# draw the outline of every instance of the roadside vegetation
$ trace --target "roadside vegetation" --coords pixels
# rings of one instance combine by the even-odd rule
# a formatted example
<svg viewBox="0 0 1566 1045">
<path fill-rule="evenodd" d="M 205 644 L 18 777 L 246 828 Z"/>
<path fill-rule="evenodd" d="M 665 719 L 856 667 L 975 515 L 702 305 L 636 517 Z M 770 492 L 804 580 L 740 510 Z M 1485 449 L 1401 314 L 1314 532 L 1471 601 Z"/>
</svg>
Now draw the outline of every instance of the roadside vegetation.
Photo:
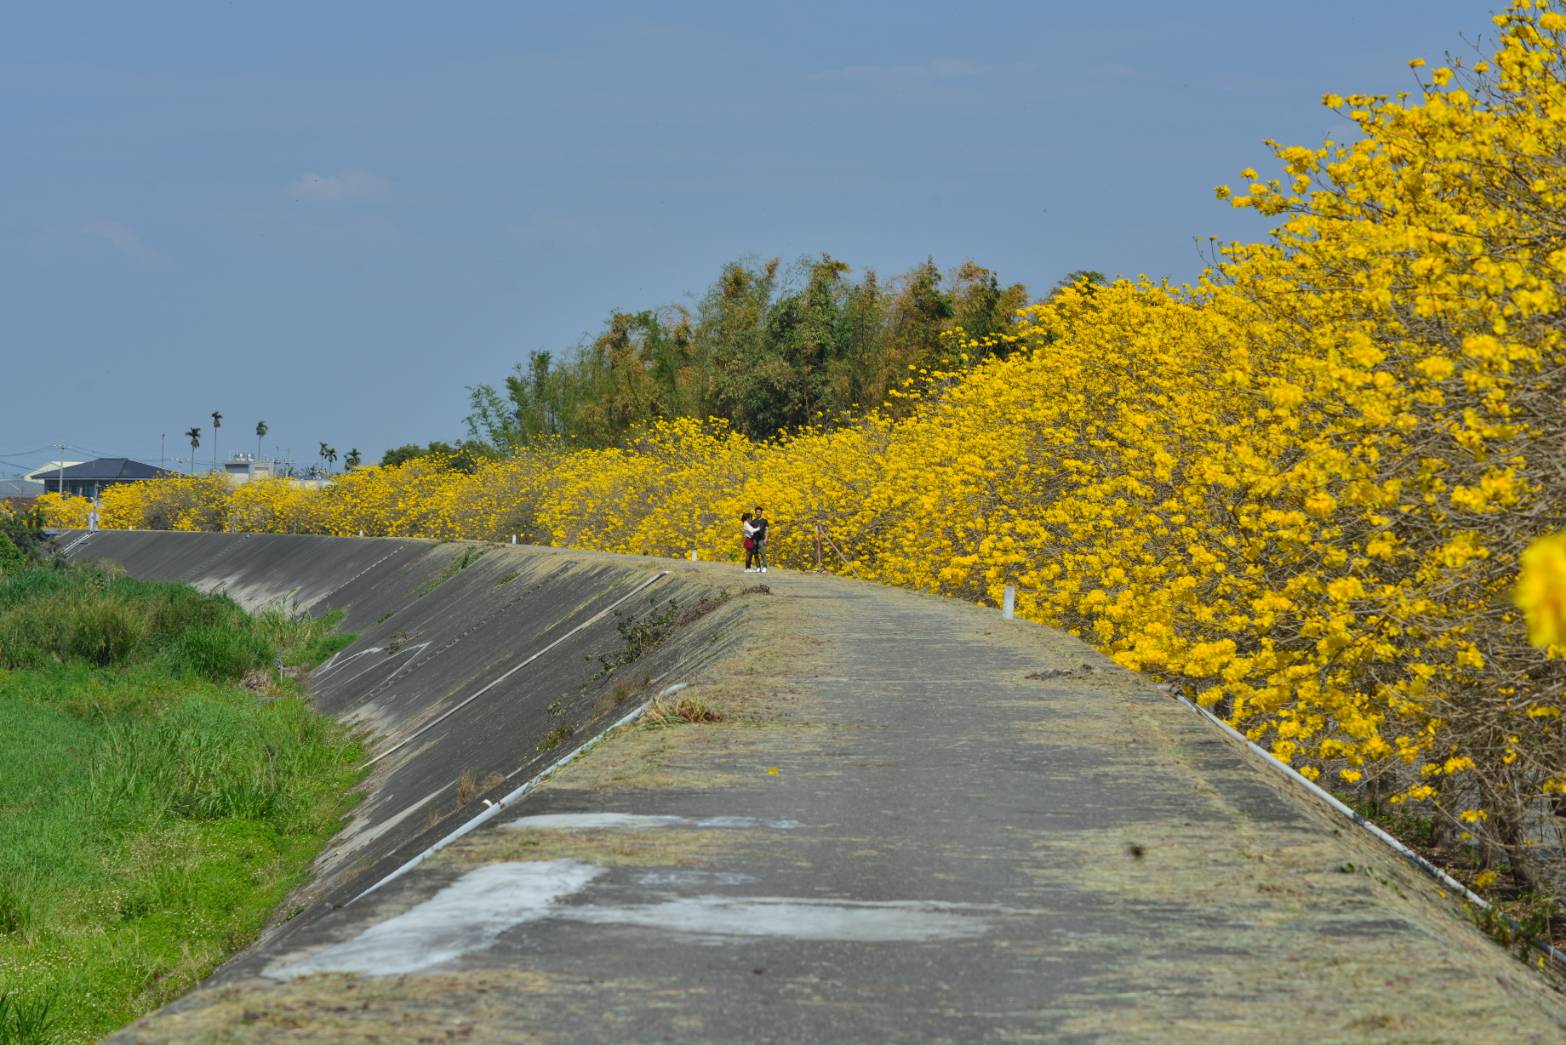
<svg viewBox="0 0 1566 1045">
<path fill-rule="evenodd" d="M 738 513 L 759 502 L 769 510 L 773 565 L 826 566 L 864 578 L 995 604 L 1012 584 L 1019 616 L 1069 629 L 1127 667 L 1163 677 L 1296 768 L 1389 824 L 1419 824 L 1417 840 L 1475 888 L 1514 908 L 1547 935 L 1566 936 L 1557 901 L 1566 891 L 1566 541 L 1547 539 L 1566 517 L 1566 334 L 1559 319 L 1566 304 L 1566 15 L 1559 0 L 1517 0 L 1494 18 L 1494 44 L 1434 68 L 1415 58 L 1406 95 L 1325 95 L 1345 133 L 1318 145 L 1273 144 L 1270 174 L 1248 169 L 1217 198 L 1258 214 L 1271 230 L 1262 242 L 1215 245 L 1211 268 L 1191 286 L 1082 279 L 989 332 L 943 331 L 945 350 L 918 358 L 907 382 L 886 384 L 887 403 L 840 424 L 830 414 L 778 429 L 672 408 L 602 449 L 520 438 L 524 451 L 455 471 L 441 455 L 351 473 L 326 490 L 183 480 L 114 488 L 104 499 L 108 525 L 405 535 L 523 540 L 613 551 L 731 559 L 738 554 Z M 797 308 L 829 300 L 830 271 L 813 269 Z M 1529 548 L 1532 567 L 1518 607 L 1519 562 Z M 738 273 L 714 293 L 745 295 Z"/>
<path fill-rule="evenodd" d="M 998 356 L 1008 354 L 1014 344 L 1005 337 L 1032 298 L 1023 283 L 1003 284 L 995 272 L 971 261 L 944 272 L 930 258 L 901 275 L 885 278 L 822 253 L 785 266 L 780 258 L 730 261 L 694 303 L 612 312 L 598 334 L 585 336 L 568 352 L 534 351 L 498 384 L 484 383 L 469 388 L 470 407 L 464 439 L 398 446 L 383 454 L 381 466 L 394 466 L 418 459 L 438 462 L 443 469 L 468 473 L 525 448 L 560 446 L 602 448 L 623 444 L 647 424 L 668 417 L 712 418 L 756 440 L 808 425 L 852 423 L 869 406 L 886 403 L 912 367 L 945 367 L 953 362 L 952 332 L 962 331 Z M 1080 271 L 1063 282 L 1104 281 L 1101 273 Z"/>
<path fill-rule="evenodd" d="M 348 642 L 331 621 L 276 613 L 249 616 L 229 599 L 180 586 L 135 580 L 92 566 L 55 564 L 35 530 L 13 516 L 0 519 L 0 826 L 0 1042 L 90 1041 L 175 998 L 255 936 L 341 821 L 358 775 L 359 749 L 337 724 L 311 711 L 288 667 L 310 665 Z"/>
<path fill-rule="evenodd" d="M 536 351 L 498 386 L 482 384 L 471 389 L 467 439 L 449 452 L 453 466 L 470 468 L 480 459 L 552 442 L 581 447 L 604 447 L 622 444 L 638 427 L 664 417 L 716 418 L 750 438 L 767 438 L 780 430 L 854 417 L 863 406 L 883 403 L 912 367 L 949 364 L 953 343 L 944 335 L 958 328 L 1006 353 L 1010 342 L 989 336 L 1011 330 L 1030 295 L 1022 283 L 1002 284 L 996 273 L 970 261 L 945 273 L 930 258 L 907 273 L 884 280 L 872 269 L 855 276 L 849 264 L 824 253 L 785 267 L 779 259 L 731 261 L 694 304 L 611 313 L 603 329 L 564 357 Z M 395 448 L 381 462 L 392 465 L 443 446 Z"/>
</svg>

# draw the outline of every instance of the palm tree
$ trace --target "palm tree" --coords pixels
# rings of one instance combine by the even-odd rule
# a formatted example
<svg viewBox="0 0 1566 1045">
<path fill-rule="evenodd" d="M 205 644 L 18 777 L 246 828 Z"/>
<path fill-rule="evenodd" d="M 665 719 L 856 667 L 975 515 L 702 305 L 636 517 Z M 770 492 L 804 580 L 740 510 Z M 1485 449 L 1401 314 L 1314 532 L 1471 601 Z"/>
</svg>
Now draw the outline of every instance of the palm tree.
<svg viewBox="0 0 1566 1045">
<path fill-rule="evenodd" d="M 324 442 L 319 442 L 318 457 L 322 462 L 322 468 L 324 469 L 325 462 L 328 449 L 329 449 L 328 444 Z"/>
<path fill-rule="evenodd" d="M 262 440 L 267 433 L 268 429 L 267 423 L 263 420 L 257 422 L 255 432 L 257 439 L 257 460 L 259 461 L 262 456 Z"/>
<path fill-rule="evenodd" d="M 346 468 L 350 470 L 358 467 L 362 460 L 361 452 L 356 448 L 352 448 L 345 457 L 345 462 Z"/>
<path fill-rule="evenodd" d="M 333 447 L 327 447 L 324 452 L 324 456 L 328 464 L 328 475 L 331 475 L 331 467 L 337 459 L 338 453 Z"/>
<path fill-rule="evenodd" d="M 190 439 L 190 444 L 192 448 L 191 469 L 191 474 L 194 475 L 195 463 L 195 452 L 198 447 L 202 433 L 202 429 L 198 426 L 193 427 L 184 434 Z"/>
<path fill-rule="evenodd" d="M 222 415 L 219 411 L 213 411 L 211 415 L 214 434 L 213 452 L 214 472 L 218 467 L 218 451 L 217 430 L 221 427 Z"/>
</svg>

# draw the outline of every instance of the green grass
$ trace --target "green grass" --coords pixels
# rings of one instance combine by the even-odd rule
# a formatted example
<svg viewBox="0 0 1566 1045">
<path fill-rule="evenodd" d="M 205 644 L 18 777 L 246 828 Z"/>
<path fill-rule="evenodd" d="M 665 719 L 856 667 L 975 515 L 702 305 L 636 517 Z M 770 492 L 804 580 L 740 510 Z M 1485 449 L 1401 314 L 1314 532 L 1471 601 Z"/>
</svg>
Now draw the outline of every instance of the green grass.
<svg viewBox="0 0 1566 1045">
<path fill-rule="evenodd" d="M 341 609 L 331 609 L 320 617 L 312 618 L 285 614 L 279 611 L 267 611 L 257 616 L 256 622 L 260 631 L 282 651 L 281 661 L 288 667 L 314 667 L 351 644 L 357 635 L 336 630 L 345 615 Z"/>
<path fill-rule="evenodd" d="M 575 725 L 567 723 L 562 723 L 554 728 L 541 739 L 537 746 L 538 752 L 547 752 L 554 749 L 567 740 L 575 733 Z"/>
<path fill-rule="evenodd" d="M 253 938 L 342 821 L 361 754 L 340 726 L 314 712 L 278 664 L 304 666 L 329 654 L 351 638 L 331 633 L 336 619 L 269 614 L 251 617 L 225 598 L 83 568 L 14 570 L 0 577 L 0 879 L 0 1041 L 91 1041 L 179 995 Z"/>
</svg>

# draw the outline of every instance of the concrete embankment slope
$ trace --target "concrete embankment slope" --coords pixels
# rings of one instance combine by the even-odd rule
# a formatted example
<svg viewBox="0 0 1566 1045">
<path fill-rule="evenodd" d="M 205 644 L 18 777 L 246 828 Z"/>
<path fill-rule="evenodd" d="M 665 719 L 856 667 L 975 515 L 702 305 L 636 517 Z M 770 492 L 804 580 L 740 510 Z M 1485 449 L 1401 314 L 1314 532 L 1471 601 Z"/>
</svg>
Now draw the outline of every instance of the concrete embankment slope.
<svg viewBox="0 0 1566 1045">
<path fill-rule="evenodd" d="M 247 608 L 342 614 L 341 629 L 358 634 L 355 642 L 311 674 L 308 688 L 318 708 L 367 731 L 372 769 L 361 804 L 324 856 L 313 888 L 297 901 L 307 916 L 343 904 L 666 686 L 685 668 L 716 652 L 714 621 L 680 622 L 708 608 L 715 589 L 700 577 L 671 575 L 668 563 L 472 543 L 295 536 L 103 531 L 66 538 L 72 559 L 112 560 L 137 577 L 176 581 L 227 594 Z"/>
<path fill-rule="evenodd" d="M 124 1040 L 824 1041 L 953 1040 L 1562 1040 L 1566 1005 L 1545 978 L 1504 954 L 1424 878 L 1253 761 L 1190 712 L 1068 637 L 966 605 L 848 582 L 770 572 L 767 593 L 732 599 L 664 649 L 688 694 L 722 711 L 723 722 L 621 730 L 511 809 L 371 895 L 264 940 L 200 990 L 124 1032 Z M 133 573 L 204 539 L 126 536 Z M 614 570 L 617 560 L 500 548 L 540 570 Z M 683 565 L 673 579 L 695 593 L 754 579 Z M 400 707 L 397 684 L 338 708 L 383 724 L 379 703 Z M 298 592 L 320 607 L 346 601 L 324 580 Z M 620 591 L 658 565 L 623 559 Z M 271 595 L 293 589 L 254 573 L 244 583 Z M 339 554 L 375 561 L 370 542 L 348 543 Z"/>
</svg>

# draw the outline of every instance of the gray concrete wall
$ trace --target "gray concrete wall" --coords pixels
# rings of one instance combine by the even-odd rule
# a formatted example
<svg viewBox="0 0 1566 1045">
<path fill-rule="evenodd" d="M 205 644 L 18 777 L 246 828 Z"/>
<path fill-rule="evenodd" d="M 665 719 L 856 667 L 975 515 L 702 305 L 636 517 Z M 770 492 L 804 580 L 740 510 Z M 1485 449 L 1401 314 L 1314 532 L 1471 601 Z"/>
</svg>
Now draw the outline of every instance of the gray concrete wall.
<svg viewBox="0 0 1566 1045">
<path fill-rule="evenodd" d="M 358 634 L 353 644 L 312 672 L 307 687 L 318 708 L 362 730 L 372 767 L 349 823 L 320 859 L 316 880 L 299 899 L 301 920 L 346 902 L 496 800 L 574 750 L 609 724 L 724 649 L 725 606 L 675 628 L 668 640 L 610 671 L 604 668 L 632 654 L 623 628 L 690 615 L 714 595 L 710 580 L 676 562 L 493 544 L 275 535 L 100 531 L 73 545 L 82 534 L 64 536 L 71 559 L 115 562 L 133 576 L 178 582 L 225 593 L 250 610 L 277 607 L 319 615 L 340 609 L 343 629 Z M 544 741 L 567 725 L 572 734 L 550 747 Z"/>
</svg>

